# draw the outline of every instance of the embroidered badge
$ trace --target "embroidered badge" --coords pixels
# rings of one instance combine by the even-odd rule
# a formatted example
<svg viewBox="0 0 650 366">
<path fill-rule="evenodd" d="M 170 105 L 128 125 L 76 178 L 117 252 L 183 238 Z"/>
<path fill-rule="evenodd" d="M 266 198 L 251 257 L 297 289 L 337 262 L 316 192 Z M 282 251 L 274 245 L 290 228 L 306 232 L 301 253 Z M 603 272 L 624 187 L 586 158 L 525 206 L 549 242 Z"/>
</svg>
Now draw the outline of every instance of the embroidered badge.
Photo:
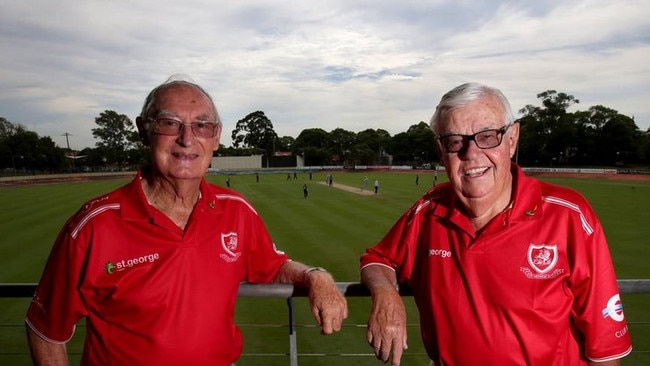
<svg viewBox="0 0 650 366">
<path fill-rule="evenodd" d="M 221 240 L 222 248 L 226 252 L 219 255 L 224 261 L 229 262 L 233 262 L 237 260 L 240 256 L 242 252 L 237 252 L 238 248 L 238 236 L 236 232 L 232 232 L 228 233 L 221 233 Z"/>
<path fill-rule="evenodd" d="M 550 245 L 546 244 L 536 245 L 531 243 L 528 249 L 527 256 L 528 264 L 536 271 L 541 274 L 545 274 L 554 268 L 558 260 L 558 252 L 557 245 Z"/>
</svg>

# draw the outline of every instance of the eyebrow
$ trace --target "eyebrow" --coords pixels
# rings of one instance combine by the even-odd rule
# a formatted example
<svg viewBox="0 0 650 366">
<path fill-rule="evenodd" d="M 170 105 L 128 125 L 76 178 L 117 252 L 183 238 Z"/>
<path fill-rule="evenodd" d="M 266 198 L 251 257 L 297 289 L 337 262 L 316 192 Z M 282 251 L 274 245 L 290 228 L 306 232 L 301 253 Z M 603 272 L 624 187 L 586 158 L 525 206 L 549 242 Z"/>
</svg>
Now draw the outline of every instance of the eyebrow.
<svg viewBox="0 0 650 366">
<path fill-rule="evenodd" d="M 154 116 L 157 117 L 170 117 L 175 118 L 180 120 L 181 118 L 176 113 L 169 111 L 165 110 L 161 110 Z M 195 117 L 194 120 L 201 121 L 206 121 L 213 120 L 210 114 L 203 114 Z M 216 118 L 213 119 L 216 120 Z"/>
<path fill-rule="evenodd" d="M 498 130 L 504 127 L 506 125 L 499 127 L 486 127 L 479 130 L 473 133 L 469 134 L 464 134 L 456 132 L 448 132 L 439 134 L 438 136 L 443 137 L 447 136 L 456 135 L 468 136 L 483 132 L 489 130 Z"/>
</svg>

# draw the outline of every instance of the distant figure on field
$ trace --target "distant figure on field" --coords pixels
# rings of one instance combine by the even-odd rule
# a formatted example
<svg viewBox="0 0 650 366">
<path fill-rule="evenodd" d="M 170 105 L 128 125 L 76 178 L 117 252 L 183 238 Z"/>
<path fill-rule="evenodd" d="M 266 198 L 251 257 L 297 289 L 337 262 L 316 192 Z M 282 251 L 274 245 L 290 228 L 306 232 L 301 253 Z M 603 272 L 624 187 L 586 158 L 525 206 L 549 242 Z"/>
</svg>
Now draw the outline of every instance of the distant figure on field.
<svg viewBox="0 0 650 366">
<path fill-rule="evenodd" d="M 437 166 L 438 165 L 434 166 L 434 177 L 433 186 L 435 187 L 437 183 L 438 175 Z"/>
<path fill-rule="evenodd" d="M 362 191 L 366 189 L 368 189 L 369 182 L 369 178 L 366 176 L 364 176 L 362 183 Z"/>
<path fill-rule="evenodd" d="M 375 180 L 374 185 L 374 193 L 376 194 L 378 193 L 379 185 L 379 181 L 377 180 Z"/>
<path fill-rule="evenodd" d="M 416 186 L 419 186 L 419 176 L 417 173 L 416 176 L 415 182 Z"/>
<path fill-rule="evenodd" d="M 229 176 L 226 180 L 226 183 L 227 187 L 230 187 L 230 178 Z"/>
<path fill-rule="evenodd" d="M 306 183 L 304 184 L 303 185 L 303 189 L 302 187 L 303 193 L 303 195 L 305 199 L 307 198 L 309 193 L 308 191 L 308 187 Z"/>
<path fill-rule="evenodd" d="M 259 178 L 259 173 L 256 172 L 256 182 L 259 183 L 260 177 Z"/>
</svg>

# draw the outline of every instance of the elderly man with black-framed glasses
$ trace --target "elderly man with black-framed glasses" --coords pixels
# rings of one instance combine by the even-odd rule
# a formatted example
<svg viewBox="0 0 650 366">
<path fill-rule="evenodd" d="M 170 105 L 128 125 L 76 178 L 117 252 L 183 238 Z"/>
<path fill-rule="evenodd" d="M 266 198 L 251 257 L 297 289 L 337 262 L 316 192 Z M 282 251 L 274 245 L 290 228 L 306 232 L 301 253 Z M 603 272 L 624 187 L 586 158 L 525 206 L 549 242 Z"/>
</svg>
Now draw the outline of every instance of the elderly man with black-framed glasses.
<svg viewBox="0 0 650 366">
<path fill-rule="evenodd" d="M 436 145 L 450 182 L 435 186 L 409 209 L 378 244 L 361 256 L 361 279 L 371 290 L 372 306 L 366 337 L 379 359 L 397 366 L 407 346 L 406 313 L 396 286 L 402 283 L 411 285 L 419 311 L 421 334 L 432 365 L 526 365 L 530 366 L 619 365 L 620 359 L 631 352 L 631 343 L 609 251 L 602 226 L 586 199 L 575 191 L 527 177 L 511 159 L 516 151 L 520 126 L 514 121 L 509 103 L 500 90 L 477 83 L 467 83 L 453 89 L 443 96 L 431 120 Z"/>
</svg>

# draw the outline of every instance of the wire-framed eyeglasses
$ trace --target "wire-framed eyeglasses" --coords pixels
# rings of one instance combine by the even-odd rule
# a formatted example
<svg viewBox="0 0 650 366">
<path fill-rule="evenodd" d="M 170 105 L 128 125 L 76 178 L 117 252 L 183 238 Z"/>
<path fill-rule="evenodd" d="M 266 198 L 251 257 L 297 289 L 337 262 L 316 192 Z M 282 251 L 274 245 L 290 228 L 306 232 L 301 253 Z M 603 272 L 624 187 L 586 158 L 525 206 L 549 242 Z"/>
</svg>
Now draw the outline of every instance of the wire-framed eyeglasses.
<svg viewBox="0 0 650 366">
<path fill-rule="evenodd" d="M 442 146 L 447 153 L 457 153 L 467 146 L 470 141 L 474 141 L 477 147 L 481 149 L 490 149 L 498 146 L 502 143 L 503 136 L 512 124 L 508 124 L 498 129 L 487 129 L 471 135 L 453 134 L 444 135 L 437 138 Z"/>
<path fill-rule="evenodd" d="M 163 135 L 178 136 L 182 131 L 185 126 L 189 126 L 196 137 L 207 138 L 211 138 L 215 136 L 217 129 L 216 130 L 217 125 L 215 122 L 201 121 L 189 123 L 184 123 L 176 119 L 167 117 L 160 117 L 156 118 L 149 118 L 149 120 L 153 126 L 153 132 L 159 134 Z"/>
</svg>

